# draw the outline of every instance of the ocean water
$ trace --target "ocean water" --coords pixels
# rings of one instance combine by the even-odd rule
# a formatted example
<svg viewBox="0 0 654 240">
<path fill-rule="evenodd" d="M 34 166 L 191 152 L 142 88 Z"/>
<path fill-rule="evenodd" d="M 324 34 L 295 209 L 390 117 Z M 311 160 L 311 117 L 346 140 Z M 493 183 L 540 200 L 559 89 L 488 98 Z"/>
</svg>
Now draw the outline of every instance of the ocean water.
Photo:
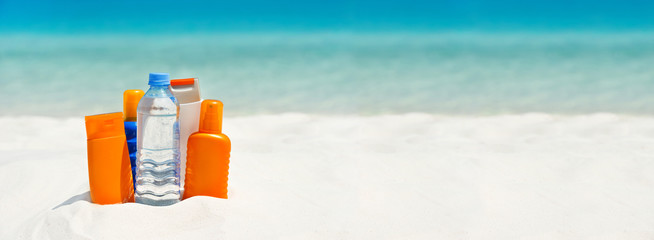
<svg viewBox="0 0 654 240">
<path fill-rule="evenodd" d="M 563 114 L 582 114 L 600 112 L 632 114 L 654 114 L 654 32 L 591 32 L 550 31 L 546 32 L 393 32 L 361 33 L 329 31 L 325 32 L 296 32 L 153 34 L 0 34 L 0 95 L 3 99 L 0 116 L 32 115 L 61 116 L 79 116 L 122 110 L 122 92 L 126 89 L 147 89 L 147 73 L 152 72 L 169 72 L 173 78 L 199 77 L 202 97 L 222 100 L 225 104 L 225 115 L 230 116 L 300 112 L 315 114 L 342 114 L 369 115 L 420 112 L 439 114 L 483 115 L 540 112 Z"/>
</svg>

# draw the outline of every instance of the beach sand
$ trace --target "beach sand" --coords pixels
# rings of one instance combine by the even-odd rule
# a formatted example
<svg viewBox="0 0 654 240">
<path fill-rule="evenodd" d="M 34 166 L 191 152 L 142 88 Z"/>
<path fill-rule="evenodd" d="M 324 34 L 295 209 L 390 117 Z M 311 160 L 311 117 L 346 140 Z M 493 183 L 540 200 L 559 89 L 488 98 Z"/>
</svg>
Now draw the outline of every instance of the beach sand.
<svg viewBox="0 0 654 240">
<path fill-rule="evenodd" d="M 197 196 L 170 207 L 152 207 L 133 203 L 103 206 L 89 203 L 85 134 L 82 118 L 16 117 L 0 117 L 0 239 L 378 239 L 654 239 L 654 133 L 654 118 L 611 114 L 572 115 L 530 114 L 487 116 L 443 116 L 419 113 L 379 116 L 324 116 L 289 113 L 285 114 L 225 118 L 224 130 L 233 142 L 231 161 L 228 200 Z"/>
</svg>

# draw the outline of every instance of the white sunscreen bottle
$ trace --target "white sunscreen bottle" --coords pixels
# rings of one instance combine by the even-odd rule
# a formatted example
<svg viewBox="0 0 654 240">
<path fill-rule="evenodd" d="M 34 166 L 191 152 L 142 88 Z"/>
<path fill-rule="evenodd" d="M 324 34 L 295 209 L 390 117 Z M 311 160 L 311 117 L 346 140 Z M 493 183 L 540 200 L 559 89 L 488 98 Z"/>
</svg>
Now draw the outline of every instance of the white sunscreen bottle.
<svg viewBox="0 0 654 240">
<path fill-rule="evenodd" d="M 185 173 L 186 166 L 187 144 L 189 136 L 199 130 L 199 122 L 202 100 L 200 96 L 199 79 L 195 78 L 188 78 L 184 79 L 175 79 L 170 81 L 170 89 L 180 105 L 179 113 L 180 147 L 180 181 L 182 190 L 184 189 Z"/>
</svg>

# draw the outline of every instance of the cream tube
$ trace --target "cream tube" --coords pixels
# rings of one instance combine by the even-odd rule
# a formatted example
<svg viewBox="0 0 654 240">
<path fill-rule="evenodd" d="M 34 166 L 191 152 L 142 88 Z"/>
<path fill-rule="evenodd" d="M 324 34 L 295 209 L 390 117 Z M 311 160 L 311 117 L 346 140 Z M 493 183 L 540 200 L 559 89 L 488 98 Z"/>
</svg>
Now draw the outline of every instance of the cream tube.
<svg viewBox="0 0 654 240">
<path fill-rule="evenodd" d="M 199 79 L 195 78 L 189 78 L 185 79 L 175 79 L 170 81 L 170 89 L 180 105 L 179 114 L 180 145 L 180 185 L 183 191 L 184 187 L 186 163 L 187 147 L 188 137 L 199 130 L 199 120 L 202 100 L 200 96 L 199 83 Z"/>
</svg>

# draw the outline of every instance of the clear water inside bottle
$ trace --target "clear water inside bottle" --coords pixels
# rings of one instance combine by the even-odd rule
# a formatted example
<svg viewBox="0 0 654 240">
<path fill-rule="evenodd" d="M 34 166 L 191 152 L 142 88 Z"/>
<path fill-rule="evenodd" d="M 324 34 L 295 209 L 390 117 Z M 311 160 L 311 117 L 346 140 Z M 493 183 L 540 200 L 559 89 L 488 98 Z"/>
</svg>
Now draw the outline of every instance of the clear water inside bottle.
<svg viewBox="0 0 654 240">
<path fill-rule="evenodd" d="M 179 130 L 178 119 L 178 113 L 179 105 L 168 88 L 168 86 L 152 86 L 140 101 L 137 110 L 137 168 L 135 194 L 135 202 L 158 206 L 170 205 L 179 202 L 181 197 L 180 188 Z"/>
</svg>

